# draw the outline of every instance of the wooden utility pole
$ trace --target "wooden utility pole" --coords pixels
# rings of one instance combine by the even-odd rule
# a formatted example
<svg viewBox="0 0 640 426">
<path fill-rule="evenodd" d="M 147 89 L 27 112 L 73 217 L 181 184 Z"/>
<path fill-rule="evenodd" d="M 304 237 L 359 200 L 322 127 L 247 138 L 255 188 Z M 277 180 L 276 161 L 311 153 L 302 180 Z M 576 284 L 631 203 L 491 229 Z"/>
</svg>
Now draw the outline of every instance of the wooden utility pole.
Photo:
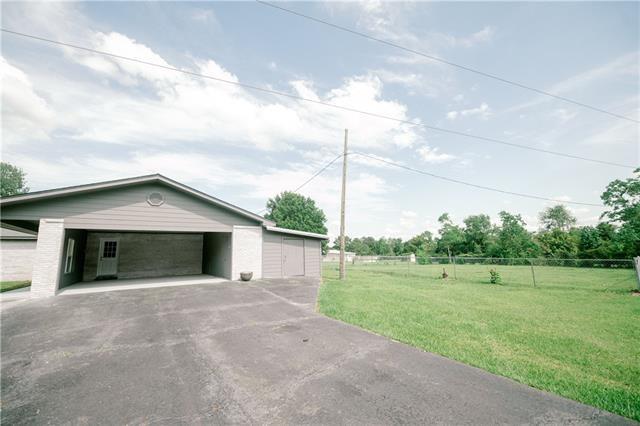
<svg viewBox="0 0 640 426">
<path fill-rule="evenodd" d="M 346 187 L 347 165 L 347 155 L 348 133 L 348 129 L 345 129 L 344 138 L 343 164 L 342 179 L 341 207 L 340 220 L 340 254 L 339 277 L 340 280 L 344 280 L 346 275 L 345 264 L 345 209 Z"/>
</svg>

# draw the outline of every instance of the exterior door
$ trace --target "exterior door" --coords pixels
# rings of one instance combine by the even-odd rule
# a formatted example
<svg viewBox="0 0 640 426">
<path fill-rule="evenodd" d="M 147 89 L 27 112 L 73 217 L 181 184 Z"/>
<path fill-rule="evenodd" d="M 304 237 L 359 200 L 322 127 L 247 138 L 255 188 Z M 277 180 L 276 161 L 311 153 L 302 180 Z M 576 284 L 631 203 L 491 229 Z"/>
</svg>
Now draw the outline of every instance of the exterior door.
<svg viewBox="0 0 640 426">
<path fill-rule="evenodd" d="M 113 276 L 117 275 L 118 269 L 118 263 L 119 241 L 118 239 L 100 239 L 100 244 L 97 268 L 97 276 Z"/>
<path fill-rule="evenodd" d="M 304 243 L 303 239 L 294 239 L 284 238 L 283 243 L 283 276 L 300 276 L 304 275 Z"/>
</svg>

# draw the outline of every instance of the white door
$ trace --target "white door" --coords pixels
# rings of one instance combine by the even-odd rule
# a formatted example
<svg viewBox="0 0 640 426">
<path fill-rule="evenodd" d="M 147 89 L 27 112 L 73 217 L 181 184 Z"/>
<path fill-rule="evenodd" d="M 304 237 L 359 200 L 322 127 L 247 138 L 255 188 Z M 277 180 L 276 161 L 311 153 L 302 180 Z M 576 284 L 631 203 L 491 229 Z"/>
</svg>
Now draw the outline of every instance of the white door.
<svg viewBox="0 0 640 426">
<path fill-rule="evenodd" d="M 284 238 L 283 243 L 283 276 L 300 276 L 304 275 L 304 244 L 303 239 L 292 239 Z"/>
<path fill-rule="evenodd" d="M 97 276 L 113 276 L 117 275 L 118 267 L 118 261 L 119 243 L 118 239 L 100 239 L 100 245 L 98 257 L 97 272 Z"/>
</svg>

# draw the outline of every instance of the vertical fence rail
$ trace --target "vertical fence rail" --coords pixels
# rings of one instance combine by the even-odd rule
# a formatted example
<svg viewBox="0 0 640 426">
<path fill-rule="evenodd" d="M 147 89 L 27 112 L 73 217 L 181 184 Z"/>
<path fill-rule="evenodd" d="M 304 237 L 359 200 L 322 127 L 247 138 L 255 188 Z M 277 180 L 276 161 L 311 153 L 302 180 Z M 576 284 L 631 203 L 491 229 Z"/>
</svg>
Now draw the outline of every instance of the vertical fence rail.
<svg viewBox="0 0 640 426">
<path fill-rule="evenodd" d="M 534 266 L 533 260 L 530 260 L 530 265 L 532 277 L 533 285 L 534 289 L 536 286 L 536 282 Z"/>
<path fill-rule="evenodd" d="M 454 280 L 457 280 L 456 262 L 456 258 L 454 255 L 453 258 L 453 266 Z"/>
</svg>

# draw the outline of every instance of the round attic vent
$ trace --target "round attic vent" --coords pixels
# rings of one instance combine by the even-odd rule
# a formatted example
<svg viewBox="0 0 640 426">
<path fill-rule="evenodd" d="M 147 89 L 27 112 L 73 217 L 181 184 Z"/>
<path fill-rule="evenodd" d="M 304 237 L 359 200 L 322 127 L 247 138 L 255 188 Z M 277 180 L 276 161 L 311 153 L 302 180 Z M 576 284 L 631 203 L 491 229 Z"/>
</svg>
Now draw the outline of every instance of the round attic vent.
<svg viewBox="0 0 640 426">
<path fill-rule="evenodd" d="M 164 197 L 161 193 L 157 192 L 151 192 L 147 197 L 147 201 L 150 205 L 155 206 L 159 206 L 163 204 L 164 202 Z"/>
</svg>

